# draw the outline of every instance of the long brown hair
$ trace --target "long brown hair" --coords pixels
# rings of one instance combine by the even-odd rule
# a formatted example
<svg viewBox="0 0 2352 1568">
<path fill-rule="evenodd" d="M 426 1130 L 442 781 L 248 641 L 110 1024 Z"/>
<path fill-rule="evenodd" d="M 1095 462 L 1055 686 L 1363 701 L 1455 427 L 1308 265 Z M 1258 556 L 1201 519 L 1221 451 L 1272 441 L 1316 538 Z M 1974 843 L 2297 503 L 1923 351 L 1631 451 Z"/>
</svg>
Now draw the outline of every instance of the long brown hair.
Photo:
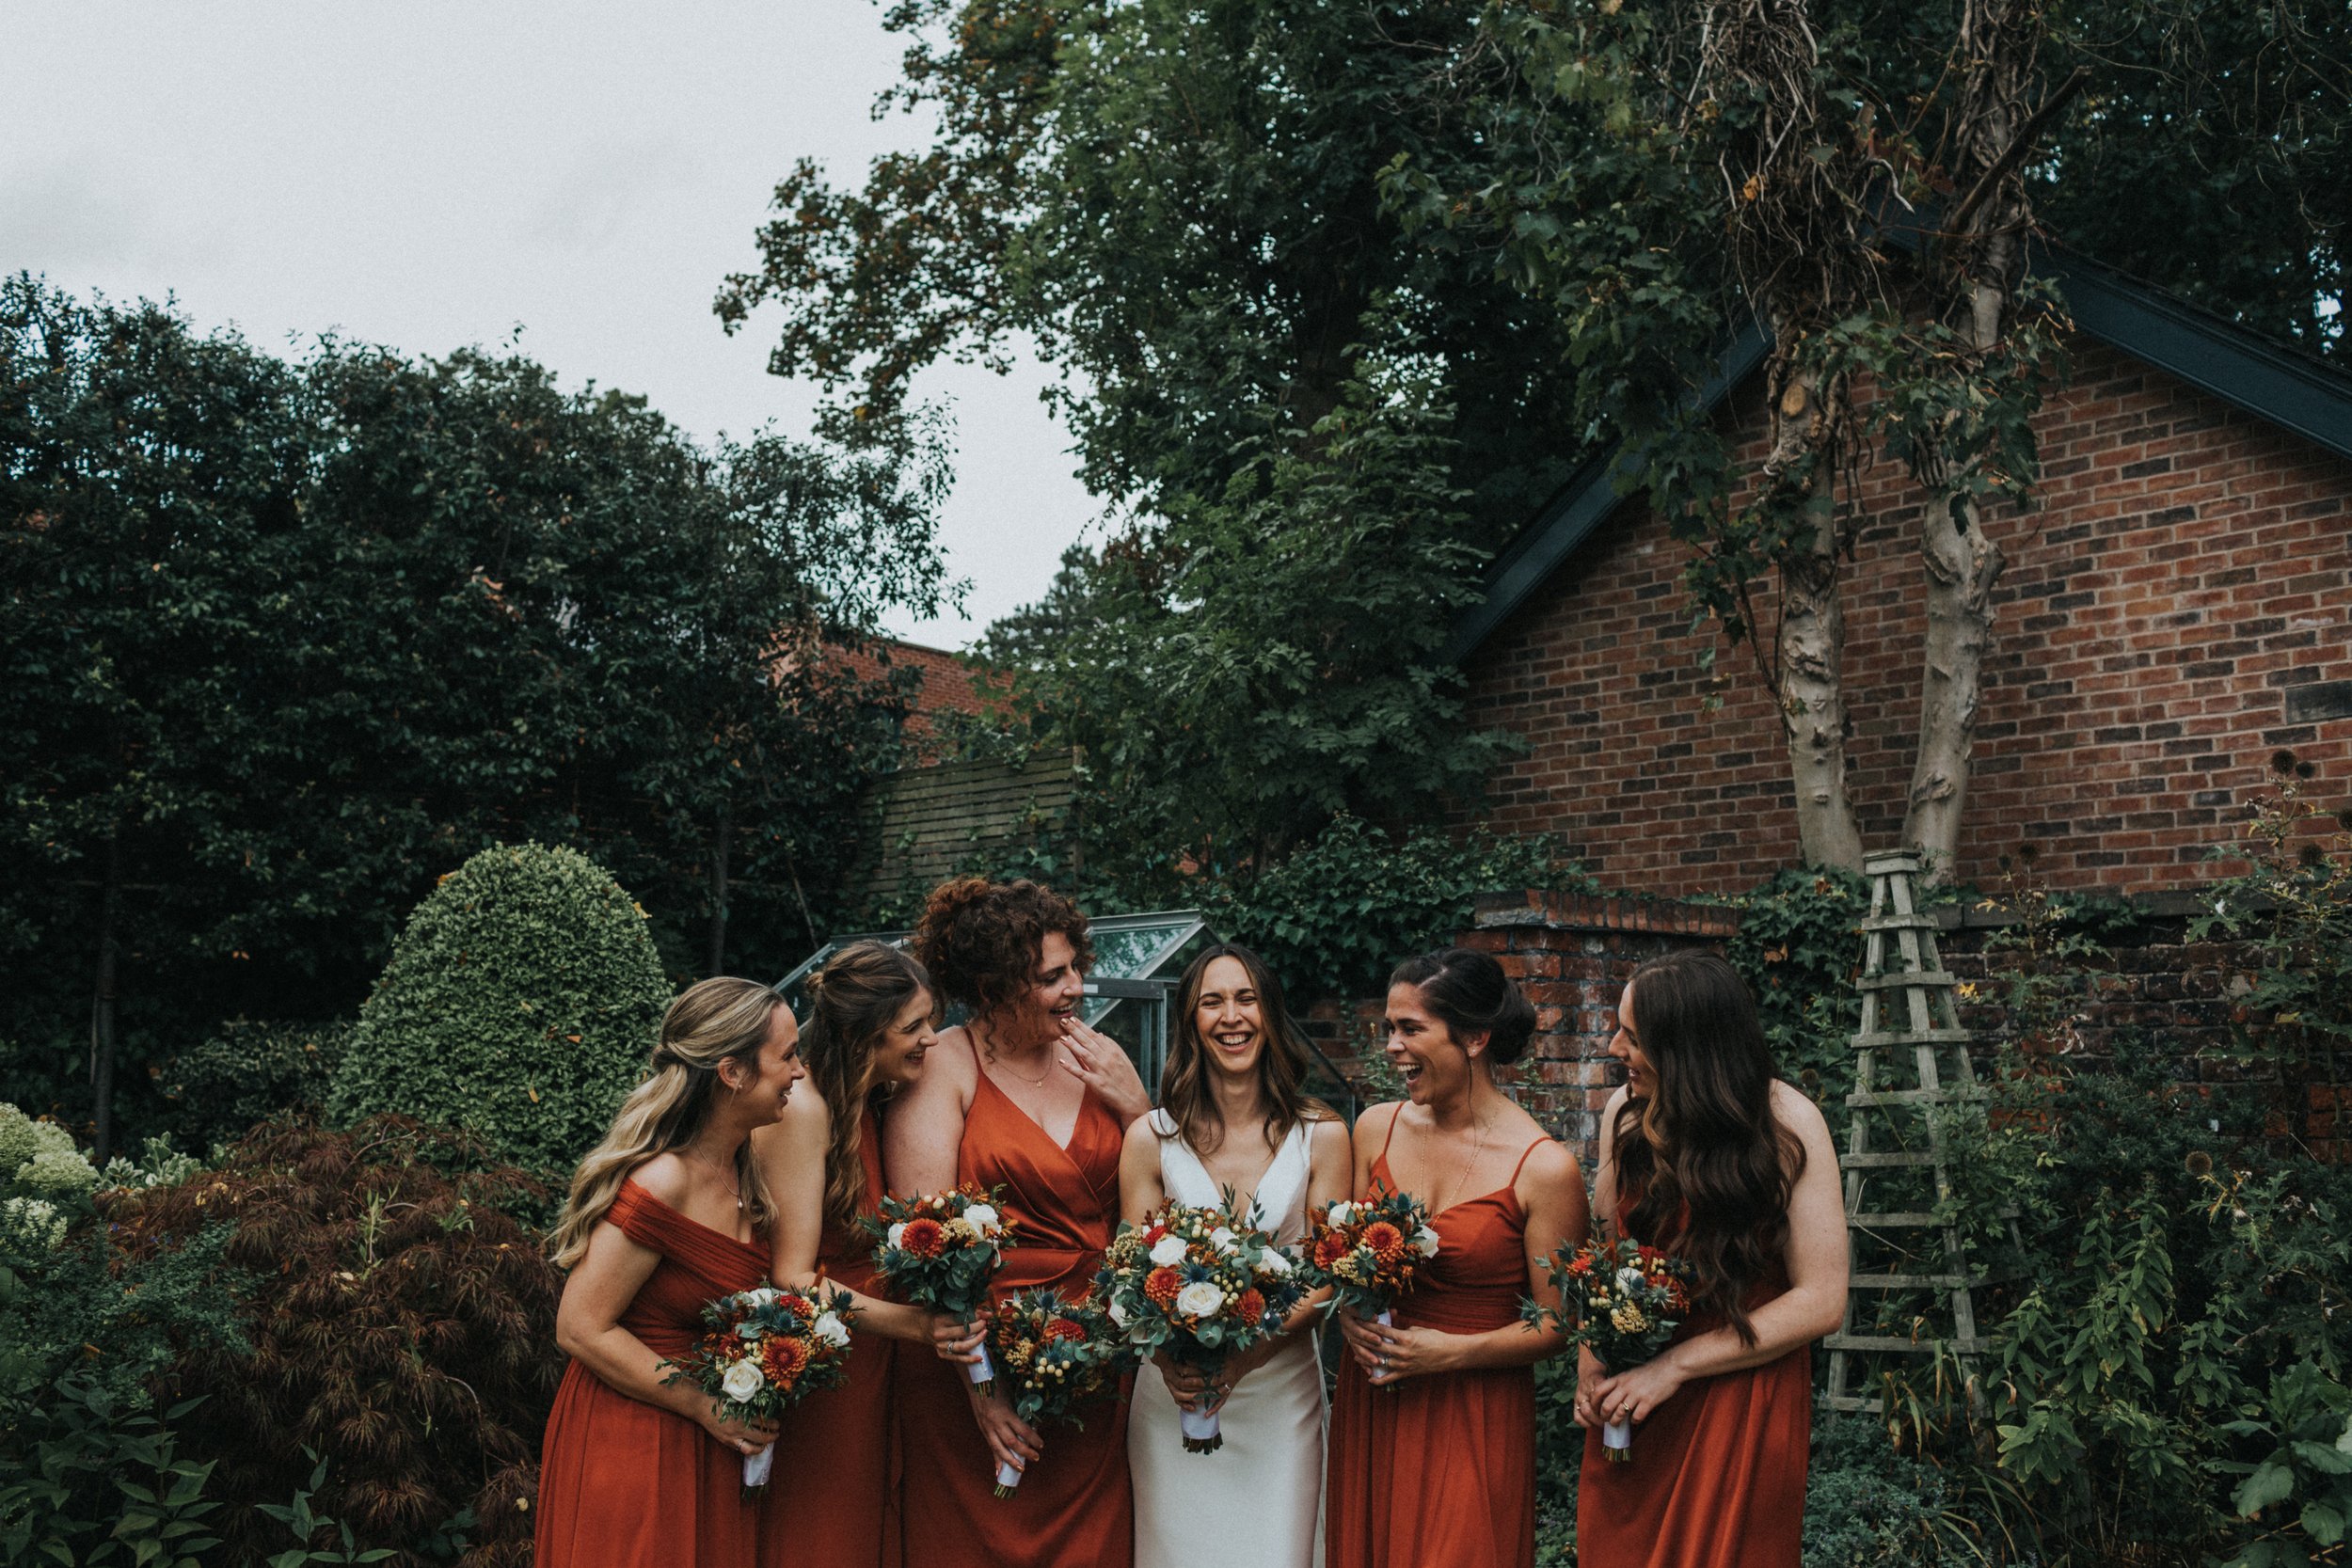
<svg viewBox="0 0 2352 1568">
<path fill-rule="evenodd" d="M 1747 1345 L 1757 1342 L 1745 1302 L 1749 1291 L 1781 1263 L 1788 1230 L 1787 1205 L 1806 1160 L 1802 1143 L 1773 1114 L 1775 1067 L 1748 987 L 1727 961 L 1711 952 L 1681 951 L 1652 958 L 1637 968 L 1629 983 L 1633 1034 L 1650 1068 L 1651 1092 L 1622 1104 L 1613 1128 L 1619 1233 L 1672 1249 L 1694 1270 L 1693 1305 L 1719 1312 Z"/>
<path fill-rule="evenodd" d="M 1301 1091 L 1309 1059 L 1309 1046 L 1286 1009 L 1279 982 L 1257 954 L 1236 944 L 1219 943 L 1201 953 L 1187 969 L 1178 988 L 1176 1019 L 1160 1085 L 1160 1101 L 1175 1123 L 1175 1134 L 1204 1155 L 1220 1147 L 1227 1131 L 1216 1096 L 1206 1049 L 1199 1028 L 1198 1003 L 1210 965 L 1222 957 L 1240 962 L 1258 996 L 1264 1037 L 1257 1069 L 1266 1111 L 1262 1132 L 1270 1145 L 1279 1144 L 1299 1122 L 1335 1119 L 1335 1112 Z"/>
<path fill-rule="evenodd" d="M 722 1082 L 717 1069 L 727 1059 L 755 1059 L 766 1040 L 774 1010 L 784 1003 L 771 987 L 748 979 L 717 975 L 698 982 L 674 1000 L 664 1014 L 645 1078 L 623 1102 L 603 1140 L 581 1161 L 572 1180 L 565 1208 L 548 1240 L 549 1256 L 558 1267 L 570 1268 L 584 1256 L 591 1234 L 609 1211 L 628 1175 L 656 1155 L 690 1143 L 706 1123 Z M 736 1157 L 736 1173 L 744 1209 L 762 1233 L 774 1213 L 747 1139 Z"/>
<path fill-rule="evenodd" d="M 808 979 L 810 1008 L 801 1045 L 803 1062 L 830 1117 L 825 1168 L 824 1212 L 828 1222 L 846 1227 L 853 1222 L 867 1196 L 861 1150 L 864 1113 L 869 1103 L 888 1094 L 893 1085 L 875 1085 L 870 1075 L 877 1044 L 913 996 L 929 995 L 936 1022 L 940 999 L 928 973 L 914 958 L 881 942 L 865 941 L 845 945 Z"/>
</svg>

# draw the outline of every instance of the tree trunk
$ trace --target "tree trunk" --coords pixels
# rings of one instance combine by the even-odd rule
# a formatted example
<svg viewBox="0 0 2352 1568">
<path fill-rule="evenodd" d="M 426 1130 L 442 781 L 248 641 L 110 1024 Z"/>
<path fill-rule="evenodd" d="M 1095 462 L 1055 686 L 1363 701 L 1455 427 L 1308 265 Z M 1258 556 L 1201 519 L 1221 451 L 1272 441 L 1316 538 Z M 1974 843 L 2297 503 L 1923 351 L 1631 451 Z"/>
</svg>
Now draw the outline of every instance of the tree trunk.
<svg viewBox="0 0 2352 1568">
<path fill-rule="evenodd" d="M 709 893 L 711 907 L 709 922 L 707 974 L 713 975 L 723 974 L 729 892 L 729 864 L 733 826 L 732 802 L 724 802 L 720 808 L 711 862 Z"/>
<path fill-rule="evenodd" d="M 1765 483 L 1812 451 L 1807 505 L 1815 531 L 1805 555 L 1783 567 L 1776 642 L 1777 693 L 1794 784 L 1801 852 L 1807 864 L 1862 870 L 1862 847 L 1847 785 L 1847 723 L 1842 677 L 1845 631 L 1839 577 L 1839 546 L 1833 494 L 1836 467 L 1819 423 L 1823 418 L 1820 393 L 1809 372 L 1794 370 L 1772 390 L 1773 450 L 1765 466 Z"/>
<path fill-rule="evenodd" d="M 119 822 L 108 833 L 98 943 L 98 961 L 91 1019 L 91 1083 L 94 1124 L 93 1159 L 101 1167 L 112 1157 L 114 1133 L 111 1108 L 118 1047 L 117 1002 L 121 872 L 120 830 Z"/>
</svg>

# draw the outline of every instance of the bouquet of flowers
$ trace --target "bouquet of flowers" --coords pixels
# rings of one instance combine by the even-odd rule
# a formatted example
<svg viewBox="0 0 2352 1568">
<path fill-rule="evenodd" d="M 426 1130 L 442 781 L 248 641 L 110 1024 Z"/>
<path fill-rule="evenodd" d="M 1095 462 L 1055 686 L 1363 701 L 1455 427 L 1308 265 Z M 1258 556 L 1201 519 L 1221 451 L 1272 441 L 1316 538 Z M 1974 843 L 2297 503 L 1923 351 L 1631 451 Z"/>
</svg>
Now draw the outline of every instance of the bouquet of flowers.
<svg viewBox="0 0 2352 1568">
<path fill-rule="evenodd" d="M 712 1398 L 719 1410 L 752 1419 L 772 1419 L 811 1391 L 843 1385 L 853 1313 L 845 1291 L 804 1293 L 763 1287 L 717 1299 L 703 1309 L 706 1332 L 685 1357 L 662 1363 L 672 1369 L 663 1383 L 689 1383 Z M 774 1458 L 773 1443 L 743 1459 L 743 1486 L 749 1494 L 767 1485 Z"/>
<path fill-rule="evenodd" d="M 1077 1407 L 1116 1394 L 1118 1373 L 1124 1355 L 1092 1303 L 1068 1303 L 1051 1289 L 1037 1288 L 1014 1292 L 998 1301 L 987 1321 L 987 1342 L 999 1368 L 999 1379 L 1009 1386 L 1009 1403 L 1019 1418 L 1033 1425 L 1051 1418 L 1083 1426 Z M 994 1495 L 1008 1497 L 1020 1483 L 1022 1471 L 1009 1465 L 999 1465 Z"/>
<path fill-rule="evenodd" d="M 862 1222 L 879 1240 L 874 1264 L 896 1296 L 914 1305 L 973 1322 L 987 1300 L 989 1283 L 1002 1264 L 1002 1251 L 1013 1244 L 1013 1224 L 1002 1218 L 995 1205 L 997 1189 L 977 1194 L 957 1190 L 908 1198 L 883 1197 L 878 1214 Z M 993 1391 L 994 1371 L 984 1344 L 978 1361 L 966 1369 L 971 1380 L 985 1394 Z"/>
<path fill-rule="evenodd" d="M 1588 1347 L 1604 1366 L 1615 1372 L 1646 1363 L 1663 1351 L 1689 1309 L 1688 1265 L 1657 1248 L 1625 1239 L 1613 1243 L 1594 1238 L 1565 1259 L 1558 1252 L 1549 1259 L 1549 1274 L 1565 1300 L 1577 1309 L 1573 1323 L 1556 1310 L 1530 1301 L 1522 1304 L 1522 1317 L 1539 1328 L 1551 1322 L 1565 1330 L 1571 1344 Z M 1619 1464 L 1631 1461 L 1631 1421 L 1618 1417 L 1603 1425 L 1603 1458 Z"/>
<path fill-rule="evenodd" d="M 1095 1293 L 1134 1354 L 1145 1359 L 1161 1351 L 1215 1380 L 1227 1359 L 1275 1334 L 1305 1291 L 1292 1259 L 1263 1233 L 1248 1227 L 1224 1208 L 1189 1208 L 1170 1201 L 1141 1227 L 1122 1223 L 1097 1275 Z M 1217 1412 L 1215 1408 L 1181 1415 L 1184 1448 L 1191 1452 L 1211 1452 L 1223 1445 Z"/>
<path fill-rule="evenodd" d="M 1384 1325 L 1391 1323 L 1394 1302 L 1415 1286 L 1420 1268 L 1438 1254 L 1440 1243 L 1422 1202 L 1407 1194 L 1383 1192 L 1360 1202 L 1336 1201 L 1323 1215 L 1313 1218 L 1307 1252 L 1309 1287 L 1333 1289 L 1333 1307 L 1345 1307 Z"/>
</svg>

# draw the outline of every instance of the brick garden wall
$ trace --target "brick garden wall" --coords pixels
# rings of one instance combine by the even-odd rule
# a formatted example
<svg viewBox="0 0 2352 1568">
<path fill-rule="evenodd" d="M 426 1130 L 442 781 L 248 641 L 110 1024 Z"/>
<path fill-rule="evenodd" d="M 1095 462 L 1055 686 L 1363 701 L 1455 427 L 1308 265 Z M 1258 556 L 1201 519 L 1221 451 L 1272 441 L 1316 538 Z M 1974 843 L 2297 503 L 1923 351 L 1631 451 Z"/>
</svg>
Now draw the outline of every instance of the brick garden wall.
<svg viewBox="0 0 2352 1568">
<path fill-rule="evenodd" d="M 2102 346 L 2079 346 L 2073 383 L 2044 413 L 2045 499 L 2039 513 L 1995 519 L 2008 562 L 1987 670 L 1961 879 L 1994 885 L 1999 855 L 2030 839 L 2042 850 L 2038 872 L 2055 886 L 2137 894 L 2208 874 L 2204 850 L 2232 835 L 2236 805 L 2282 746 L 2318 764 L 2328 787 L 2352 793 L 2352 465 Z M 1502 832 L 1560 832 L 1607 885 L 1669 897 L 1745 887 L 1793 857 L 1797 829 L 1780 727 L 1745 651 L 1724 647 L 1715 678 L 1701 674 L 1680 574 L 1687 553 L 1640 504 L 1629 503 L 1468 660 L 1471 722 L 1507 726 L 1530 741 L 1530 753 L 1504 768 L 1480 817 Z M 1850 779 L 1868 845 L 1894 841 L 1912 767 L 1920 664 L 1916 492 L 1890 464 L 1867 470 L 1860 494 L 1868 517 L 1847 583 Z M 1761 451 L 1760 418 L 1751 406 L 1749 456 Z"/>
</svg>

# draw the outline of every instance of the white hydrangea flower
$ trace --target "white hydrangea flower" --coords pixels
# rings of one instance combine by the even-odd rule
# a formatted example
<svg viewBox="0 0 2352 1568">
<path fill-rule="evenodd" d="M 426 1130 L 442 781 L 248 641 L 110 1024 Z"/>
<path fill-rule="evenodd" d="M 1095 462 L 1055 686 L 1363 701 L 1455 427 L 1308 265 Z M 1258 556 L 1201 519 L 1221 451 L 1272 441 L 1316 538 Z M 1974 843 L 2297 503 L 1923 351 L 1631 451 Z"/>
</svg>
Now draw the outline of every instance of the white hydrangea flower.
<svg viewBox="0 0 2352 1568">
<path fill-rule="evenodd" d="M 829 1310 L 818 1314 L 812 1325 L 812 1332 L 818 1338 L 836 1348 L 847 1347 L 851 1337 L 847 1326 L 835 1312 Z"/>
<path fill-rule="evenodd" d="M 1183 1239 L 1173 1234 L 1164 1237 L 1151 1248 L 1149 1258 L 1157 1266 L 1172 1266 L 1183 1261 L 1186 1255 L 1186 1245 Z"/>
<path fill-rule="evenodd" d="M 1440 1247 L 1440 1240 L 1438 1232 L 1430 1226 L 1422 1226 L 1414 1238 L 1414 1248 L 1425 1259 L 1437 1257 Z"/>
<path fill-rule="evenodd" d="M 69 1227 L 68 1222 L 53 1204 L 40 1198 L 13 1197 L 0 1203 L 0 1230 L 24 1238 L 43 1250 L 54 1250 L 62 1243 Z"/>
<path fill-rule="evenodd" d="M 1202 1280 L 1187 1284 L 1179 1291 L 1175 1301 L 1177 1311 L 1187 1316 L 1207 1317 L 1216 1314 L 1223 1306 L 1226 1298 L 1224 1291 L 1214 1282 Z"/>
<path fill-rule="evenodd" d="M 742 1359 L 730 1366 L 722 1380 L 722 1388 L 726 1397 L 738 1402 L 747 1402 L 756 1395 L 762 1386 L 763 1379 L 759 1366 L 754 1360 Z"/>
</svg>

